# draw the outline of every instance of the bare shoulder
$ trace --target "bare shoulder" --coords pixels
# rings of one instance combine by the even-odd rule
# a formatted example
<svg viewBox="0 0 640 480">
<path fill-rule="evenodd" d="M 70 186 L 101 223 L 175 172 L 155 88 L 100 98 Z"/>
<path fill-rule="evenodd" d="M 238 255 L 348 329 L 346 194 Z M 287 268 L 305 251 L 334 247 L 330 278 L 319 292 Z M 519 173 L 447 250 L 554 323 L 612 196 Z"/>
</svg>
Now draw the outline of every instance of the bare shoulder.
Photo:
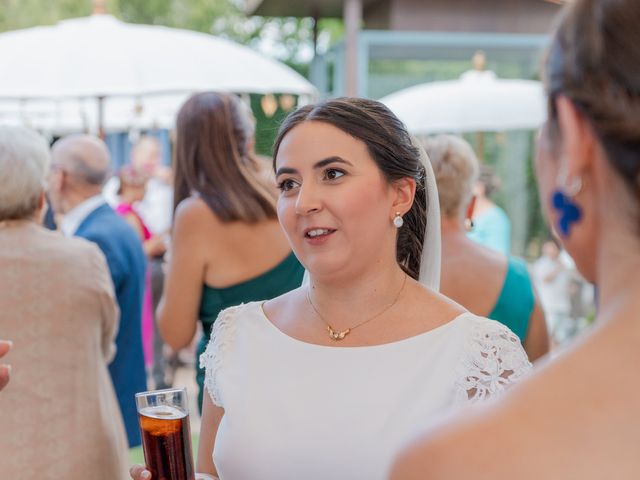
<svg viewBox="0 0 640 480">
<path fill-rule="evenodd" d="M 211 233 L 217 230 L 222 223 L 212 210 L 209 207 L 204 200 L 197 196 L 192 196 L 181 201 L 176 208 L 174 215 L 174 233 L 179 233 L 183 231 L 194 232 L 194 231 Z"/>
<path fill-rule="evenodd" d="M 507 419 L 511 417 L 502 401 L 500 410 L 476 406 L 473 412 L 467 412 L 463 415 L 457 416 L 450 415 L 442 419 L 440 423 L 434 426 L 411 443 L 396 460 L 391 477 L 392 480 L 415 480 L 428 478 L 432 480 L 461 478 L 488 479 L 524 478 L 519 476 L 500 476 L 498 472 L 506 450 L 511 453 L 509 461 L 514 461 L 513 452 L 506 437 L 517 427 Z"/>
<path fill-rule="evenodd" d="M 202 198 L 194 195 L 181 201 L 176 208 L 174 216 L 176 221 L 191 222 L 195 222 L 202 221 L 203 218 L 206 218 L 218 221 L 217 217 Z"/>
<path fill-rule="evenodd" d="M 630 395 L 628 384 L 621 385 L 612 374 L 616 367 L 604 359 L 613 356 L 599 339 L 591 337 L 559 358 L 538 363 L 537 371 L 502 395 L 453 415 L 434 426 L 413 442 L 396 461 L 392 480 L 470 478 L 491 480 L 557 478 L 599 479 L 608 477 L 615 468 L 614 478 L 636 478 L 627 474 L 640 468 L 633 440 L 640 426 L 640 420 L 635 420 L 634 395 Z"/>
<path fill-rule="evenodd" d="M 531 463 L 533 452 L 538 452 L 541 445 L 548 445 L 555 441 L 547 427 L 552 423 L 540 393 L 553 396 L 552 389 L 546 388 L 534 379 L 529 378 L 499 396 L 461 411 L 455 410 L 440 419 L 411 443 L 396 460 L 391 478 L 395 480 L 468 478 L 492 480 L 547 478 L 530 475 L 538 466 Z"/>
</svg>

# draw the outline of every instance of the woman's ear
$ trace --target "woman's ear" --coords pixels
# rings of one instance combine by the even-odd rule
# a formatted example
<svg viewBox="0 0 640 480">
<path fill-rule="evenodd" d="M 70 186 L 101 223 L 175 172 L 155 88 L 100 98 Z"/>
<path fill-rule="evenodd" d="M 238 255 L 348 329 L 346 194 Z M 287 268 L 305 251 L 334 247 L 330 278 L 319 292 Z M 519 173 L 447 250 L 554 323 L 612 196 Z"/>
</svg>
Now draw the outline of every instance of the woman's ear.
<svg viewBox="0 0 640 480">
<path fill-rule="evenodd" d="M 562 157 L 564 157 L 566 162 L 567 175 L 571 178 L 581 175 L 584 171 L 590 169 L 592 160 L 596 145 L 596 139 L 592 128 L 588 121 L 579 112 L 571 100 L 564 96 L 559 96 L 556 100 L 556 106 L 558 113 L 558 120 L 562 140 L 561 147 Z"/>
<path fill-rule="evenodd" d="M 392 187 L 394 191 L 394 201 L 392 205 L 391 217 L 395 216 L 398 211 L 402 215 L 403 215 L 410 210 L 415 196 L 416 188 L 416 181 L 410 177 L 405 177 L 394 182 Z"/>
</svg>

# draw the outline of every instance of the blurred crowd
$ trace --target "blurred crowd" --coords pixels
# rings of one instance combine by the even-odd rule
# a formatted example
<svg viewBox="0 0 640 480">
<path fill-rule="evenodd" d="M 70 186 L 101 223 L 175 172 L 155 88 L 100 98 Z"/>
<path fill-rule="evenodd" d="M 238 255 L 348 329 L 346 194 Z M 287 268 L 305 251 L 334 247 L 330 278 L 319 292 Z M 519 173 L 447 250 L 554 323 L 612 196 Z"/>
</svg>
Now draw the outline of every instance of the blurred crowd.
<svg viewBox="0 0 640 480">
<path fill-rule="evenodd" d="M 638 435 L 636 387 L 630 384 L 637 358 L 636 281 L 637 221 L 628 222 L 638 200 L 638 127 L 637 22 L 640 10 L 633 0 L 576 0 L 565 8 L 546 59 L 550 114 L 538 140 L 536 163 L 540 192 L 550 234 L 541 244 L 539 258 L 524 259 L 511 254 L 509 217 L 491 198 L 500 182 L 461 136 L 442 135 L 416 140 L 385 105 L 369 99 L 339 98 L 299 107 L 283 121 L 275 141 L 272 161 L 255 154 L 255 121 L 248 106 L 234 94 L 208 92 L 192 95 L 178 112 L 171 166 L 163 165 L 161 146 L 152 136 L 142 136 L 132 149 L 130 161 L 114 172 L 107 144 L 91 134 L 68 135 L 49 145 L 39 134 L 25 127 L 0 127 L 0 358 L 0 476 L 4 478 L 101 479 L 150 478 L 143 465 L 129 470 L 128 449 L 142 444 L 134 395 L 141 391 L 172 387 L 177 366 L 188 364 L 199 391 L 197 404 L 202 416 L 196 478 L 426 478 L 468 478 L 475 469 L 487 478 L 600 478 L 614 464 L 614 478 L 635 479 L 640 469 L 631 440 Z M 611 44 L 619 48 L 607 62 L 602 56 Z M 540 460 L 531 467 L 532 437 Z M 598 306 L 600 328 L 590 331 Z"/>
</svg>

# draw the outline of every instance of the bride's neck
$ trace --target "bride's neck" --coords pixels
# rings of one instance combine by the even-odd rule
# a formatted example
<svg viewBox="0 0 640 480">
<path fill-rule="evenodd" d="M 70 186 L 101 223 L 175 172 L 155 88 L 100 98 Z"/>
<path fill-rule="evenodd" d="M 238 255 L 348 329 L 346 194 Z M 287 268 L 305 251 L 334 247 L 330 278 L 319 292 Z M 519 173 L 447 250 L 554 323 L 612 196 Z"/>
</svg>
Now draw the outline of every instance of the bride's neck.
<svg viewBox="0 0 640 480">
<path fill-rule="evenodd" d="M 313 300 L 315 305 L 323 310 L 327 314 L 337 311 L 344 313 L 345 308 L 355 312 L 361 311 L 365 312 L 381 304 L 386 304 L 396 295 L 404 280 L 405 273 L 396 262 L 387 267 L 370 268 L 366 271 L 351 275 L 346 275 L 340 278 L 332 277 L 311 277 L 309 285 L 309 293 Z"/>
</svg>

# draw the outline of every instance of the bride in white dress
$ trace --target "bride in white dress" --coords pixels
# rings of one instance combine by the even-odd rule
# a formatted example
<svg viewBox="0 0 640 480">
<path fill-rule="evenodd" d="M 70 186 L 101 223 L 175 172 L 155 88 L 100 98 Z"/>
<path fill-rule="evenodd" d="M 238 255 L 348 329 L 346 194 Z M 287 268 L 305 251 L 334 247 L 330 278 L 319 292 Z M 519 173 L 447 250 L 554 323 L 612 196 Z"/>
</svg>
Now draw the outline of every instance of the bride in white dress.
<svg viewBox="0 0 640 480">
<path fill-rule="evenodd" d="M 213 326 L 211 342 L 201 359 L 207 373 L 197 470 L 226 480 L 275 479 L 384 479 L 398 450 L 434 418 L 456 403 L 473 402 L 500 392 L 530 369 L 530 364 L 516 336 L 501 324 L 474 315 L 437 292 L 440 277 L 439 210 L 433 174 L 400 121 L 385 106 L 372 100 L 345 98 L 299 108 L 284 121 L 275 144 L 274 163 L 279 190 L 278 217 L 293 249 L 310 276 L 301 288 L 270 301 L 245 304 L 223 311 Z M 133 468 L 132 477 L 141 479 L 141 468 Z"/>
</svg>

